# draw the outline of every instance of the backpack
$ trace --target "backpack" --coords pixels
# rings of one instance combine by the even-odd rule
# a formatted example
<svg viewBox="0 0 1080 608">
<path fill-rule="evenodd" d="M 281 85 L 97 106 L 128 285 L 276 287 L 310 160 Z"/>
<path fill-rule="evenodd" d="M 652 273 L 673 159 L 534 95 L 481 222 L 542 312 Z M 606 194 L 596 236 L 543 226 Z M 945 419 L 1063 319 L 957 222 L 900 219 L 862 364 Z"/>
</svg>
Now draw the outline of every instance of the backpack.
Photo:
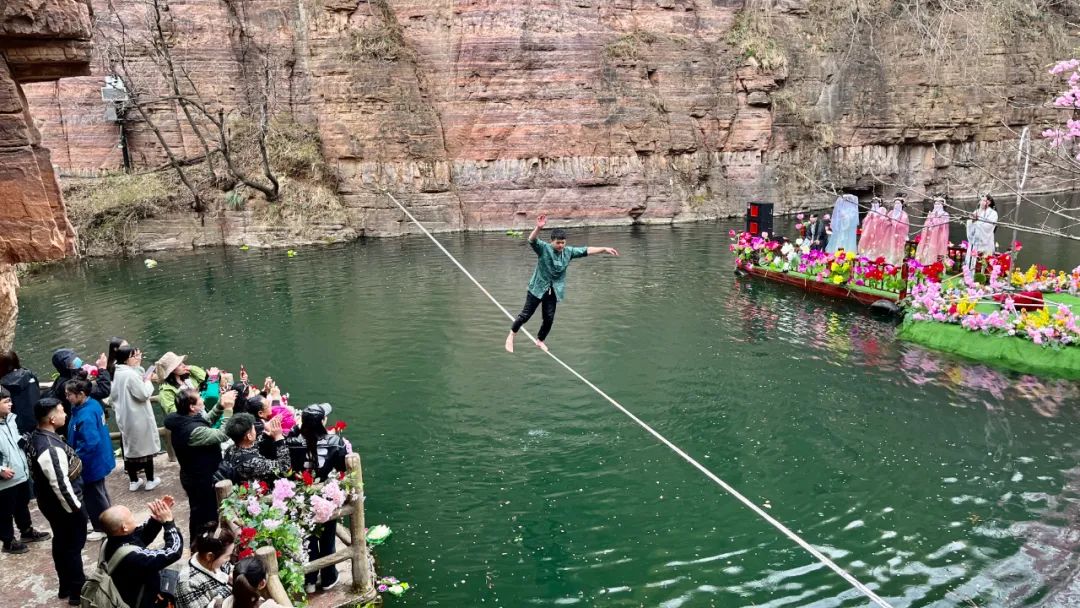
<svg viewBox="0 0 1080 608">
<path fill-rule="evenodd" d="M 81 591 L 80 597 L 81 601 L 80 608 L 131 608 L 121 597 L 113 581 L 111 574 L 116 568 L 122 559 L 138 548 L 132 545 L 125 545 L 117 549 L 109 562 L 100 561 L 97 568 L 87 579 Z"/>
<path fill-rule="evenodd" d="M 233 457 L 242 458 L 246 461 L 252 460 L 256 455 L 246 453 L 236 457 L 232 452 L 235 447 L 227 451 L 224 457 L 213 474 L 212 479 L 215 484 L 221 481 L 228 480 L 238 485 L 242 480 L 239 472 L 233 462 Z"/>
<path fill-rule="evenodd" d="M 229 459 L 223 459 L 219 464 L 212 477 L 212 480 L 215 485 L 219 482 L 228 480 L 236 484 L 240 483 L 239 474 Z"/>
</svg>

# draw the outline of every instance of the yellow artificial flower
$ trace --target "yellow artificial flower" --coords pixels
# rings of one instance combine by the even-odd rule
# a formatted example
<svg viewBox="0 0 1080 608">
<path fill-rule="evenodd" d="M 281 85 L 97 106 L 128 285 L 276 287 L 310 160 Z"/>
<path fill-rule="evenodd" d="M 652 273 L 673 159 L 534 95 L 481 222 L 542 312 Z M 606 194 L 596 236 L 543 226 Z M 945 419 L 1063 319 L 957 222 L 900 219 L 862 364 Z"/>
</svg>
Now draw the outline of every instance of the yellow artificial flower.
<svg viewBox="0 0 1080 608">
<path fill-rule="evenodd" d="M 832 281 L 833 283 L 838 285 L 842 283 L 844 279 L 841 275 L 836 275 L 832 277 Z"/>
</svg>

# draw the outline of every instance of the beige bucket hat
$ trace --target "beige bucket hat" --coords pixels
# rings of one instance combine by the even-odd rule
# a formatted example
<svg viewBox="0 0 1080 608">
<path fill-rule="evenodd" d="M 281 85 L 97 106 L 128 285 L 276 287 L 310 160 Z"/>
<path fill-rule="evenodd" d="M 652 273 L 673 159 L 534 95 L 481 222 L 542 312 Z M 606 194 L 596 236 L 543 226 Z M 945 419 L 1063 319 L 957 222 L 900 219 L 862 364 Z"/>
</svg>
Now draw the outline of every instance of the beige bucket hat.
<svg viewBox="0 0 1080 608">
<path fill-rule="evenodd" d="M 187 355 L 178 355 L 169 351 L 156 361 L 155 366 L 155 375 L 158 381 L 162 382 L 180 365 L 185 362 Z"/>
</svg>

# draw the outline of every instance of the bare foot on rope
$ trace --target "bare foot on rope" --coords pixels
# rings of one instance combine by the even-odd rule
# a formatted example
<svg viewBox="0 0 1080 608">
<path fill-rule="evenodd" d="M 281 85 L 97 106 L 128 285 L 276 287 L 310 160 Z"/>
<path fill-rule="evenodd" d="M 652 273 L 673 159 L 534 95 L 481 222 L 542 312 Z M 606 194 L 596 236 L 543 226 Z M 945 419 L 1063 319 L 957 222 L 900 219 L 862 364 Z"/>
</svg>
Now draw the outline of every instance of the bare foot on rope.
<svg viewBox="0 0 1080 608">
<path fill-rule="evenodd" d="M 505 344 L 505 349 L 507 352 L 512 354 L 514 351 L 514 340 L 515 334 L 512 332 L 510 332 L 506 339 Z"/>
<path fill-rule="evenodd" d="M 544 342 L 540 340 L 536 340 L 535 342 L 536 344 L 542 351 L 547 352 L 549 350 L 547 346 Z"/>
</svg>

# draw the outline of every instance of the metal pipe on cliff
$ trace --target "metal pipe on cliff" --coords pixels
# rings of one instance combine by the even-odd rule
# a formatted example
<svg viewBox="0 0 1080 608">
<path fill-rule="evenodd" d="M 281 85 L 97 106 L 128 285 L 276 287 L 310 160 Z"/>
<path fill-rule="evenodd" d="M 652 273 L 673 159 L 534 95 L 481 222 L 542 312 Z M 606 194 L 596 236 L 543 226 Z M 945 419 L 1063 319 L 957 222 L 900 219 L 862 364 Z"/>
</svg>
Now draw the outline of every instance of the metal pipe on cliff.
<svg viewBox="0 0 1080 608">
<path fill-rule="evenodd" d="M 1017 252 L 1013 244 L 1017 242 L 1017 225 L 1019 221 L 1019 215 L 1023 189 L 1026 183 L 1030 161 L 1030 145 L 1029 126 L 1025 126 L 1022 131 L 1018 147 L 1018 156 L 1017 161 L 1019 169 L 1019 163 L 1023 158 L 1023 170 L 1019 173 L 1016 196 L 1016 204 L 1013 216 L 1013 224 L 1012 239 L 1009 247 L 1011 260 L 1014 265 Z"/>
</svg>

